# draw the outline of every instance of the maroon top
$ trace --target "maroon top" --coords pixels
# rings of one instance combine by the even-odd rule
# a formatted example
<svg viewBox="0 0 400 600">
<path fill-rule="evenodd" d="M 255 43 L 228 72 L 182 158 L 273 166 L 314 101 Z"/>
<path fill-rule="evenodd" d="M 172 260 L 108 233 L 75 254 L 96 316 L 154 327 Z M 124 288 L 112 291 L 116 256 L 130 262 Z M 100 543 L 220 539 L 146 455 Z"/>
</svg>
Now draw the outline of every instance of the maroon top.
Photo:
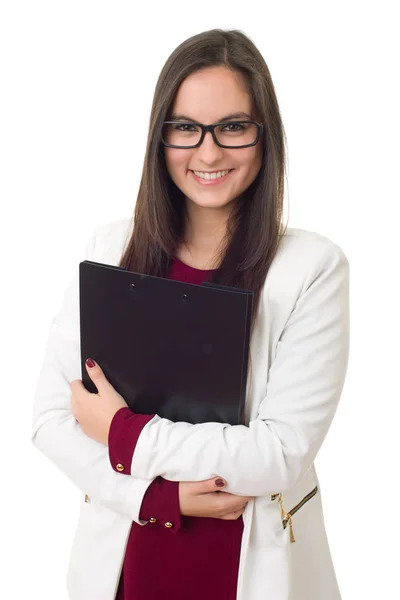
<svg viewBox="0 0 400 600">
<path fill-rule="evenodd" d="M 139 515 L 140 519 L 149 522 L 144 526 L 132 522 L 117 594 L 115 600 L 159 600 L 163 597 L 175 600 L 236 600 L 238 571 L 243 524 L 242 517 L 231 521 L 214 518 L 189 517 L 180 515 L 178 484 L 159 477 L 154 480 L 145 493 Z M 138 415 L 126 407 L 118 410 L 111 423 L 108 441 L 110 462 L 114 470 L 130 477 L 130 467 L 135 447 L 142 429 L 155 415 Z M 211 272 L 191 268 L 175 258 L 169 273 L 169 279 L 199 284 L 209 278 Z M 123 465 L 124 471 L 117 470 L 116 465 Z"/>
</svg>

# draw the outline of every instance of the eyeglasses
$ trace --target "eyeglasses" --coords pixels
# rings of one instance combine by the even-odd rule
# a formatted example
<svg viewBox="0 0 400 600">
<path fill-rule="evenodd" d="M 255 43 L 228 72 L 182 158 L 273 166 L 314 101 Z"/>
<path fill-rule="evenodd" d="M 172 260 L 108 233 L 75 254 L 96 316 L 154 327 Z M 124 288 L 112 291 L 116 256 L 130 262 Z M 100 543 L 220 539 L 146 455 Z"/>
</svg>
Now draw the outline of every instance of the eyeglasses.
<svg viewBox="0 0 400 600">
<path fill-rule="evenodd" d="M 263 123 L 258 123 L 251 120 L 245 121 L 232 121 L 206 125 L 194 122 L 174 121 L 165 121 L 163 125 L 161 138 L 164 146 L 174 148 L 195 148 L 201 145 L 207 132 L 211 132 L 214 141 L 219 147 L 226 148 L 243 148 L 256 145 L 263 130 Z"/>
</svg>

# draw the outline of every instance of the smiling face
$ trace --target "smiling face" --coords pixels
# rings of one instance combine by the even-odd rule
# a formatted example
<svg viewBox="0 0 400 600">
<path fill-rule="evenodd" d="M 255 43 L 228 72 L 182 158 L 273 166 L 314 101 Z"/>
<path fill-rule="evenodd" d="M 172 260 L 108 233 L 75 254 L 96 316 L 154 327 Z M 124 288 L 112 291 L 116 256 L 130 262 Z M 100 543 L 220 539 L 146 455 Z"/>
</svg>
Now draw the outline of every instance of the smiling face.
<svg viewBox="0 0 400 600">
<path fill-rule="evenodd" d="M 211 135 L 208 131 L 200 147 L 190 149 L 164 148 L 167 169 L 172 180 L 185 196 L 187 201 L 193 203 L 199 207 L 229 210 L 235 201 L 254 181 L 260 169 L 262 161 L 262 142 L 261 137 L 255 146 L 244 148 L 222 148 L 216 145 Z M 186 78 L 179 87 L 172 109 L 171 120 L 175 120 L 177 115 L 181 121 L 188 119 L 204 124 L 211 124 L 224 121 L 227 115 L 244 113 L 233 120 L 245 120 L 250 119 L 260 122 L 251 97 L 247 89 L 245 79 L 240 73 L 218 66 L 195 72 Z M 205 180 L 195 175 L 194 171 L 205 173 L 216 172 L 230 170 L 229 174 L 219 180 Z"/>
</svg>

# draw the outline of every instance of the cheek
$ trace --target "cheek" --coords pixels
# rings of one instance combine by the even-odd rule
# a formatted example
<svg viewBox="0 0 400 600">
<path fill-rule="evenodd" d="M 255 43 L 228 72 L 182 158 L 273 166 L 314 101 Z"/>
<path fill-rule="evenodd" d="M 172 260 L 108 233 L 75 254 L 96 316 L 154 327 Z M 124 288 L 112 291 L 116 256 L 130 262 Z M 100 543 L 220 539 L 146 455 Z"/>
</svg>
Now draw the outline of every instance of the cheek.
<svg viewBox="0 0 400 600">
<path fill-rule="evenodd" d="M 172 177 L 182 175 L 184 170 L 186 173 L 189 163 L 190 156 L 189 158 L 187 151 L 183 150 L 175 149 L 171 149 L 165 148 L 165 156 L 166 166 L 168 171 Z"/>
<path fill-rule="evenodd" d="M 242 160 L 242 164 L 246 173 L 247 177 L 255 178 L 261 166 L 262 158 L 262 153 L 258 149 L 252 148 L 246 149 L 246 156 L 243 156 Z"/>
<path fill-rule="evenodd" d="M 262 154 L 257 154 L 254 159 L 253 165 L 253 169 L 254 177 L 255 178 L 260 170 L 260 169 L 262 165 Z"/>
</svg>

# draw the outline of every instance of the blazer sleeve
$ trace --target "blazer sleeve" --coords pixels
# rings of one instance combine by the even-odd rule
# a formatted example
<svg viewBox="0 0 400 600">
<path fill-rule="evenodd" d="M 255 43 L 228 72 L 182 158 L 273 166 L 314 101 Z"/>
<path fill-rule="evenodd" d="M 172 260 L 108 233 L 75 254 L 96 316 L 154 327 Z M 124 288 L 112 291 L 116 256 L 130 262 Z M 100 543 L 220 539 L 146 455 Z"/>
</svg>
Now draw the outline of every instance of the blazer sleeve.
<svg viewBox="0 0 400 600">
<path fill-rule="evenodd" d="M 256 418 L 248 426 L 219 423 L 190 424 L 185 422 L 173 422 L 156 415 L 141 431 L 132 460 L 131 471 L 133 476 L 148 478 L 160 476 L 172 481 L 203 480 L 216 476 L 224 477 L 227 482 L 226 491 L 240 495 L 263 496 L 287 490 L 297 483 L 312 464 L 322 444 L 335 414 L 346 376 L 349 352 L 349 263 L 343 251 L 333 243 L 318 246 L 318 257 L 310 267 L 305 283 L 278 341 L 275 356 L 269 369 L 265 396 L 261 402 Z"/>
<path fill-rule="evenodd" d="M 110 425 L 108 440 L 109 460 L 113 469 L 118 472 L 117 465 L 123 465 L 125 469 L 121 472 L 126 476 L 130 475 L 130 467 L 137 440 L 145 423 L 151 420 L 155 415 L 140 415 L 135 413 L 128 407 L 122 407 L 115 414 Z M 149 486 L 143 498 L 139 515 L 141 520 L 146 521 L 153 517 L 162 527 L 167 521 L 172 522 L 174 526 L 171 531 L 176 534 L 179 530 L 181 525 L 179 494 L 179 482 L 172 482 L 158 476 Z"/>
<path fill-rule="evenodd" d="M 31 439 L 34 445 L 45 455 L 81 490 L 106 507 L 142 525 L 146 524 L 139 517 L 143 497 L 154 478 L 148 477 L 127 477 L 113 470 L 109 458 L 108 447 L 94 440 L 86 435 L 72 413 L 70 383 L 76 379 L 81 379 L 80 349 L 79 298 L 79 273 L 77 268 L 76 273 L 66 290 L 60 311 L 52 321 L 44 357 L 37 383 L 34 399 Z M 84 259 L 96 261 L 96 246 L 101 243 L 101 235 L 110 236 L 109 226 L 103 226 L 96 229 L 87 245 Z"/>
</svg>

